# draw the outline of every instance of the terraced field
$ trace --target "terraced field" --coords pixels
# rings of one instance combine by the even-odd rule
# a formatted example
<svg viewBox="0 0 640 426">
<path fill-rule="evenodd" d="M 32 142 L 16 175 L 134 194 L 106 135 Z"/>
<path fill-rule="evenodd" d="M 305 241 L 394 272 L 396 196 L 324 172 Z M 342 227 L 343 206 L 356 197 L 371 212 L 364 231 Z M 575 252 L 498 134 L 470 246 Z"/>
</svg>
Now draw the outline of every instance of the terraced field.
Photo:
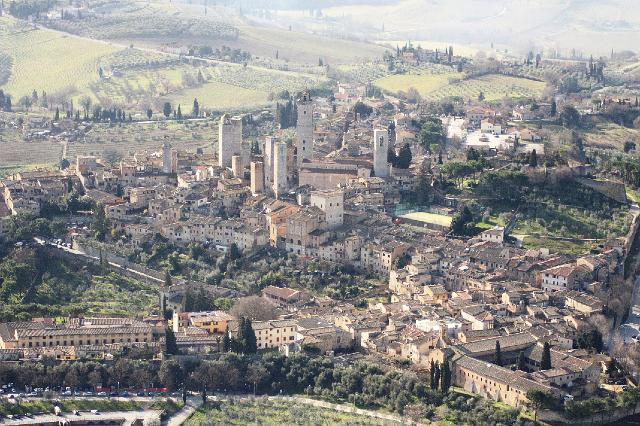
<svg viewBox="0 0 640 426">
<path fill-rule="evenodd" d="M 0 176 L 8 169 L 10 173 L 15 167 L 34 166 L 45 166 L 58 164 L 61 158 L 62 150 L 62 145 L 56 142 L 42 141 L 33 141 L 27 142 L 23 141 L 21 130 L 11 127 L 7 128 L 0 128 Z"/>
<path fill-rule="evenodd" d="M 467 99 L 476 99 L 482 92 L 486 101 L 500 100 L 506 97 L 513 98 L 522 98 L 541 97 L 546 83 L 529 79 L 493 74 L 465 80 L 456 80 L 458 73 L 444 70 L 443 72 L 416 74 L 395 75 L 386 77 L 375 82 L 376 85 L 384 90 L 394 93 L 404 92 L 413 87 L 427 100 L 439 100 L 444 98 L 457 96 Z"/>
<path fill-rule="evenodd" d="M 67 150 L 67 158 L 74 159 L 78 155 L 102 155 L 106 152 L 116 153 L 122 155 L 146 150 L 152 152 L 159 151 L 166 138 L 174 145 L 189 151 L 194 151 L 198 148 L 202 148 L 205 154 L 213 154 L 213 137 L 218 130 L 213 119 L 193 122 L 179 123 L 174 122 L 140 123 L 128 124 L 110 127 L 109 125 L 97 125 L 90 131 L 82 142 L 69 143 Z"/>
<path fill-rule="evenodd" d="M 194 98 L 198 98 L 203 109 L 216 110 L 244 108 L 267 104 L 269 94 L 286 90 L 293 92 L 326 84 L 326 78 L 315 75 L 271 70 L 255 67 L 243 67 L 239 65 L 227 64 L 197 67 L 187 64 L 173 64 L 168 67 L 149 70 L 131 70 L 90 85 L 93 100 L 105 105 L 112 103 L 128 105 L 138 110 L 146 109 L 150 105 L 156 111 L 160 110 L 162 102 L 169 101 L 173 104 L 191 104 Z M 199 74 L 204 81 L 199 83 Z"/>
<path fill-rule="evenodd" d="M 265 68 L 228 64 L 197 66 L 179 62 L 176 57 L 83 39 L 44 29 L 37 29 L 4 16 L 0 20 L 0 88 L 11 94 L 15 105 L 21 96 L 30 95 L 34 89 L 39 92 L 46 91 L 51 105 L 63 99 L 73 99 L 78 106 L 81 97 L 88 95 L 95 104 L 100 104 L 104 107 L 120 106 L 140 113 L 150 106 L 157 112 L 164 102 L 191 104 L 194 98 L 201 100 L 203 107 L 212 110 L 239 109 L 266 104 L 269 94 L 287 90 L 293 92 L 326 84 L 327 79 L 321 75 L 271 70 Z M 98 71 L 101 66 L 105 71 L 105 78 L 100 78 Z M 199 71 L 204 79 L 199 81 Z"/>
<path fill-rule="evenodd" d="M 16 99 L 29 94 L 34 90 L 45 91 L 50 95 L 62 92 L 74 94 L 84 91 L 90 83 L 98 80 L 97 65 L 101 58 L 114 52 L 118 49 L 103 43 L 80 39 L 41 29 L 34 29 L 30 26 L 19 24 L 9 17 L 1 17 L 0 22 L 0 52 L 11 57 L 12 63 L 11 74 L 6 83 L 0 86 L 6 92 L 10 93 Z"/>
</svg>

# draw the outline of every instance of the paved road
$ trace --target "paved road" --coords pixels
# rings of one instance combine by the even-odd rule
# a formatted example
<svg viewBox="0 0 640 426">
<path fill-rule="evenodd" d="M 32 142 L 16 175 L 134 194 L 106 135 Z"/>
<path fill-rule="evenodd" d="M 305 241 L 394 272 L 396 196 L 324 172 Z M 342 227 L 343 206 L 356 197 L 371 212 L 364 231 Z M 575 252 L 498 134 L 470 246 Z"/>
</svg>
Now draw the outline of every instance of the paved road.
<svg viewBox="0 0 640 426">
<path fill-rule="evenodd" d="M 202 405 L 202 399 L 199 397 L 189 397 L 185 406 L 178 412 L 167 421 L 162 423 L 163 425 L 170 426 L 180 426 L 191 416 L 194 411 Z"/>
<path fill-rule="evenodd" d="M 99 258 L 90 255 L 82 251 L 67 247 L 62 245 L 54 244 L 47 244 L 45 240 L 34 236 L 34 240 L 39 244 L 43 246 L 51 247 L 71 254 L 95 261 L 99 261 Z M 144 273 L 134 269 L 129 268 L 124 265 L 109 261 L 108 264 L 117 268 L 122 269 L 146 279 L 151 280 L 160 284 L 164 284 L 164 280 L 158 278 Z"/>
</svg>

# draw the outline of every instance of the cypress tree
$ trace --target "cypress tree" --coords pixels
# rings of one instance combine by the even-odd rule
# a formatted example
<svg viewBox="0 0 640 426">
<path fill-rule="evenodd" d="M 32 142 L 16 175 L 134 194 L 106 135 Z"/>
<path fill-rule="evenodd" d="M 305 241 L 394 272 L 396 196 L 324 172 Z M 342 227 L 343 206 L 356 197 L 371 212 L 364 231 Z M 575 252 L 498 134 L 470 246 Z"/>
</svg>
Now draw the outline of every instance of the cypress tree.
<svg viewBox="0 0 640 426">
<path fill-rule="evenodd" d="M 449 365 L 449 364 L 446 360 L 443 364 L 442 372 L 441 385 L 441 390 L 443 393 L 447 393 L 451 383 L 451 371 Z"/>
<path fill-rule="evenodd" d="M 551 361 L 550 346 L 548 342 L 545 342 L 543 348 L 543 352 L 541 360 L 541 370 L 547 370 L 552 368 Z"/>
<path fill-rule="evenodd" d="M 499 341 L 496 341 L 495 347 L 494 362 L 496 365 L 501 366 L 503 365 L 503 361 L 501 353 L 501 347 Z"/>
<path fill-rule="evenodd" d="M 246 345 L 246 329 L 245 325 L 246 321 L 244 317 L 241 317 L 239 322 L 237 335 L 235 341 L 236 350 L 239 352 L 244 352 Z"/>
<path fill-rule="evenodd" d="M 517 363 L 517 369 L 522 371 L 526 371 L 526 365 L 524 352 L 520 351 L 522 352 L 519 352 Z"/>
<path fill-rule="evenodd" d="M 430 367 L 430 385 L 431 389 L 435 389 L 434 384 L 435 384 L 434 380 L 435 366 L 434 360 L 431 360 Z"/>
<path fill-rule="evenodd" d="M 230 340 L 228 325 L 227 328 L 225 331 L 223 338 L 223 352 L 229 352 L 231 348 L 231 338 Z"/>
<path fill-rule="evenodd" d="M 245 343 L 244 352 L 250 354 L 257 353 L 257 340 L 250 320 L 246 318 L 245 323 Z"/>
<path fill-rule="evenodd" d="M 60 108 L 56 107 L 55 115 L 54 117 L 54 121 L 59 121 L 60 117 L 59 109 Z"/>
<path fill-rule="evenodd" d="M 529 157 L 529 166 L 534 168 L 537 167 L 538 163 L 537 158 L 537 153 L 535 149 L 533 149 Z"/>
<path fill-rule="evenodd" d="M 178 348 L 176 338 L 174 333 L 172 329 L 167 327 L 166 332 L 165 342 L 166 350 L 166 354 L 170 355 L 174 355 L 178 353 Z"/>
<path fill-rule="evenodd" d="M 435 367 L 434 376 L 434 384 L 433 389 L 437 389 L 440 382 L 441 374 L 439 363 L 436 363 Z"/>
</svg>

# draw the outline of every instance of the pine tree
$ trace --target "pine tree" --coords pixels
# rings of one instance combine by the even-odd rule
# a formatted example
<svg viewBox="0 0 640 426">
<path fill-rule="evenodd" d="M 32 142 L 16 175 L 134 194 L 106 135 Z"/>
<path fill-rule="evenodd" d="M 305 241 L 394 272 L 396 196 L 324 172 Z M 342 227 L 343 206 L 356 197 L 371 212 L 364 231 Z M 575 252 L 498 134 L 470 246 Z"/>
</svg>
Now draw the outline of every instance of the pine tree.
<svg viewBox="0 0 640 426">
<path fill-rule="evenodd" d="M 496 341 L 495 347 L 494 362 L 496 365 L 501 366 L 503 365 L 503 361 L 501 351 L 501 347 L 499 341 Z"/>
<path fill-rule="evenodd" d="M 543 352 L 541 360 L 541 370 L 548 370 L 552 368 L 551 361 L 551 359 L 550 346 L 548 342 L 545 342 L 543 348 Z"/>
</svg>

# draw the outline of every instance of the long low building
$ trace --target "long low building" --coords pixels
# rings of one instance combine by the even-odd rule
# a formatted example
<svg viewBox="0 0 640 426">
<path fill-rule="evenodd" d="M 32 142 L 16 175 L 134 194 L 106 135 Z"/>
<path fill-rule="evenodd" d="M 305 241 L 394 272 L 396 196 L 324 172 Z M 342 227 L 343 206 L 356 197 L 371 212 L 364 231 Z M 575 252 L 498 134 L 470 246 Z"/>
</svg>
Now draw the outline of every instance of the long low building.
<svg viewBox="0 0 640 426">
<path fill-rule="evenodd" d="M 145 323 L 135 320 L 120 318 L 98 318 L 74 319 L 65 324 L 59 325 L 49 323 L 27 322 L 0 323 L 0 349 L 30 348 L 68 346 L 101 345 L 133 345 L 139 343 L 151 343 L 153 339 L 153 328 Z"/>
<path fill-rule="evenodd" d="M 528 390 L 537 389 L 550 392 L 558 392 L 554 388 L 542 384 L 527 377 L 527 373 L 507 369 L 487 362 L 464 355 L 452 361 L 452 381 L 455 385 L 463 388 L 468 391 L 496 401 L 502 401 L 514 407 L 520 407 L 528 402 L 527 395 Z"/>
</svg>

